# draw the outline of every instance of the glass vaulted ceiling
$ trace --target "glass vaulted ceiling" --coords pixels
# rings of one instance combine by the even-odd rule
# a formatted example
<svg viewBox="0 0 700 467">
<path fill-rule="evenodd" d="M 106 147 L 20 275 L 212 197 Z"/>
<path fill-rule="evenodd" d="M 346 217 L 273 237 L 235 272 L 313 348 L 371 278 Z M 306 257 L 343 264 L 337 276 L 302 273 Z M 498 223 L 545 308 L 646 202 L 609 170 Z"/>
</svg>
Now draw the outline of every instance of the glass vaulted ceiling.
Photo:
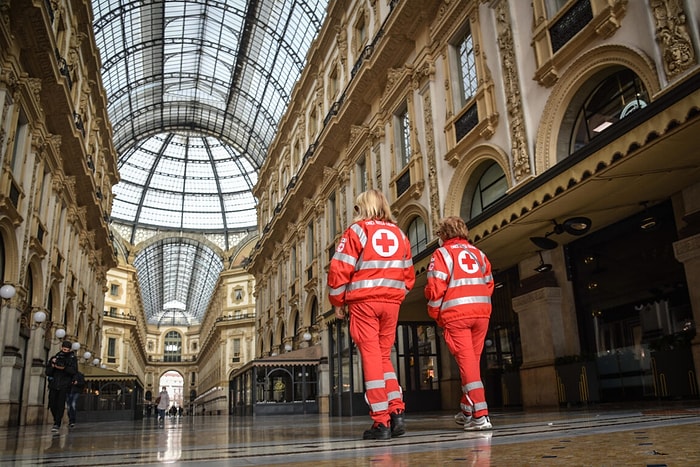
<svg viewBox="0 0 700 467">
<path fill-rule="evenodd" d="M 194 232 L 220 236 L 222 249 L 227 250 L 245 232 L 256 228 L 255 199 L 251 193 L 268 148 L 290 99 L 292 89 L 303 68 L 307 52 L 325 17 L 327 0 L 143 1 L 93 0 L 95 40 L 100 51 L 102 80 L 108 96 L 108 106 L 121 180 L 114 188 L 112 220 L 133 244 L 139 239 L 139 229 L 155 231 Z M 170 299 L 199 286 L 211 291 L 221 269 L 212 274 L 212 261 L 200 261 L 187 257 L 199 251 L 186 243 L 179 249 L 170 242 L 156 242 L 137 264 L 147 318 L 152 323 L 162 322 L 162 318 L 178 313 L 192 325 L 200 321 L 208 303 L 193 307 L 191 300 Z M 192 274 L 181 274 L 185 267 L 193 267 Z M 154 259 L 168 268 L 149 264 Z"/>
</svg>

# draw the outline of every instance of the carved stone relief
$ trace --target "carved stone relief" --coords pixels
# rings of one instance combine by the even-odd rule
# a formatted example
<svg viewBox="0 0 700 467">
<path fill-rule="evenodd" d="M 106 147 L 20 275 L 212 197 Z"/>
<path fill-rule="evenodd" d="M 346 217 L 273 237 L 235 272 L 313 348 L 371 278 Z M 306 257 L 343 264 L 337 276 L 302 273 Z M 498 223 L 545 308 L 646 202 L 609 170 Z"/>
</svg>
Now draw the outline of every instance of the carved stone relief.
<svg viewBox="0 0 700 467">
<path fill-rule="evenodd" d="M 510 24 L 510 16 L 506 2 L 500 2 L 496 8 L 496 13 L 498 33 L 498 43 L 502 59 L 504 88 L 506 95 L 506 103 L 510 122 L 511 150 L 514 178 L 517 183 L 531 174 L 531 170 L 522 105 L 522 98 L 520 90 L 518 70 L 516 65 L 513 36 Z"/>
<path fill-rule="evenodd" d="M 695 64 L 695 51 L 688 30 L 686 14 L 681 0 L 650 0 L 650 6 L 654 16 L 656 32 L 656 40 L 660 44 L 664 68 L 667 77 L 671 78 L 683 72 Z"/>
</svg>

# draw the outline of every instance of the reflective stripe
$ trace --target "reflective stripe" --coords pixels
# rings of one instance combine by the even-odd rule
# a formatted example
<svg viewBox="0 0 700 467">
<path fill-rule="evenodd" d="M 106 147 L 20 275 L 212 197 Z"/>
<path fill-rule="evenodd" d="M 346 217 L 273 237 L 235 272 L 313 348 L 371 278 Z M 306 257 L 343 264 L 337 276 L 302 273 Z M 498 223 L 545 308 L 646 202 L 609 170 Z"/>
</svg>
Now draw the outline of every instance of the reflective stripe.
<svg viewBox="0 0 700 467">
<path fill-rule="evenodd" d="M 432 271 L 428 271 L 427 277 L 430 278 L 436 278 L 445 281 L 448 279 L 448 275 L 444 272 L 433 269 Z"/>
<path fill-rule="evenodd" d="M 385 387 L 385 381 L 383 380 L 373 380 L 371 381 L 367 381 L 365 384 L 366 390 L 375 389 L 384 389 Z"/>
<path fill-rule="evenodd" d="M 355 270 L 368 269 L 375 269 L 398 268 L 403 269 L 412 266 L 412 261 L 400 260 L 387 261 L 377 260 L 372 261 L 365 261 L 360 264 Z"/>
<path fill-rule="evenodd" d="M 333 257 L 334 260 L 337 260 L 355 267 L 357 260 L 357 259 L 351 256 L 344 253 L 342 253 L 336 252 Z"/>
<path fill-rule="evenodd" d="M 476 285 L 484 285 L 489 282 L 484 278 L 461 278 L 463 279 L 458 279 L 451 281 L 450 286 L 455 286 Z"/>
<path fill-rule="evenodd" d="M 380 287 L 394 288 L 399 289 L 405 289 L 405 283 L 402 281 L 386 279 L 379 279 L 375 280 L 367 280 L 355 282 L 348 284 L 347 290 L 351 291 L 362 289 Z"/>
<path fill-rule="evenodd" d="M 475 412 L 485 410 L 489 409 L 486 402 L 482 402 L 474 405 L 474 410 Z"/>
<path fill-rule="evenodd" d="M 472 408 L 471 406 L 466 404 L 460 403 L 460 407 L 463 413 L 471 415 L 473 412 Z"/>
<path fill-rule="evenodd" d="M 353 230 L 358 237 L 363 249 L 365 246 L 367 241 L 367 237 L 364 231 L 360 225 L 356 224 L 352 224 L 350 228 L 351 229 Z"/>
<path fill-rule="evenodd" d="M 384 380 L 397 380 L 397 376 L 396 376 L 395 372 L 387 372 L 385 373 L 384 374 Z"/>
<path fill-rule="evenodd" d="M 462 390 L 465 394 L 471 391 L 476 389 L 480 389 L 484 388 L 482 381 L 479 381 L 475 382 L 467 383 L 466 385 L 462 386 Z"/>
<path fill-rule="evenodd" d="M 452 308 L 458 305 L 467 304 L 474 304 L 483 303 L 487 304 L 491 303 L 490 297 L 486 296 L 482 296 L 478 297 L 461 297 L 453 299 L 443 303 L 441 307 L 441 311 L 447 308 Z"/>
<path fill-rule="evenodd" d="M 437 251 L 441 254 L 446 265 L 447 269 L 447 271 L 453 271 L 453 261 L 451 256 L 447 249 L 443 247 L 440 247 Z"/>
<path fill-rule="evenodd" d="M 394 400 L 401 400 L 402 396 L 400 391 L 390 391 L 392 392 L 388 392 L 387 395 L 389 401 Z"/>
<path fill-rule="evenodd" d="M 371 411 L 374 412 L 384 411 L 388 410 L 389 404 L 388 402 L 380 402 L 378 403 L 370 404 Z"/>
<path fill-rule="evenodd" d="M 465 393 L 465 397 L 467 400 L 469 406 L 473 406 L 474 405 L 473 401 L 469 398 L 468 393 Z"/>
<path fill-rule="evenodd" d="M 334 296 L 342 295 L 345 291 L 346 289 L 346 285 L 345 285 L 340 286 L 340 287 L 332 289 L 329 290 L 329 295 Z"/>
<path fill-rule="evenodd" d="M 438 307 L 440 306 L 441 302 L 440 300 L 435 300 L 437 301 L 432 301 L 428 302 L 428 306 L 433 308 Z"/>
</svg>

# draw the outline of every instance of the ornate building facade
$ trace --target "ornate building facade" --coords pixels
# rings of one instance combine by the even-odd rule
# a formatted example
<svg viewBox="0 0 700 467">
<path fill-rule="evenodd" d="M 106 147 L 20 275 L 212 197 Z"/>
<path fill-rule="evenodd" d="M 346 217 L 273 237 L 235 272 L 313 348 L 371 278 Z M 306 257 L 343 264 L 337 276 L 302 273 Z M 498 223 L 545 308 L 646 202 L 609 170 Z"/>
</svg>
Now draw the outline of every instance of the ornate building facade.
<svg viewBox="0 0 700 467">
<path fill-rule="evenodd" d="M 64 2 L 59 9 L 29 7 L 22 2 L 4 2 L 0 9 L 0 107 L 0 279 L 8 292 L 2 301 L 0 347 L 2 351 L 0 397 L 0 425 L 35 424 L 47 420 L 44 366 L 48 356 L 56 352 L 65 338 L 79 345 L 78 354 L 100 350 L 105 281 L 109 270 L 117 264 L 109 227 L 112 186 L 118 182 L 116 159 L 98 65 L 98 56 L 94 40 L 80 28 L 90 21 L 90 10 L 83 4 Z"/>
<path fill-rule="evenodd" d="M 163 374 L 176 370 L 182 377 L 181 403 L 197 413 L 249 413 L 248 406 L 262 401 L 268 414 L 275 407 L 340 415 L 366 412 L 359 359 L 344 322 L 336 322 L 327 299 L 326 272 L 339 236 L 350 221 L 354 196 L 369 188 L 382 189 L 412 243 L 417 283 L 402 307 L 394 357 L 409 410 L 448 409 L 456 404 L 460 380 L 436 325 L 428 319 L 422 291 L 427 264 L 437 242 L 432 230 L 442 216 L 459 215 L 467 220 L 473 242 L 488 254 L 496 272 L 497 287 L 483 365 L 488 401 L 492 406 L 533 406 L 656 398 L 698 398 L 700 343 L 695 331 L 700 315 L 700 163 L 695 134 L 700 128 L 699 7 L 696 2 L 677 0 L 493 0 L 431 1 L 362 0 L 331 2 L 259 176 L 256 191 L 259 235 L 236 232 L 227 237 L 143 229 L 127 231 L 112 222 L 113 188 L 120 178 L 94 34 L 90 4 L 71 2 L 33 2 L 14 0 L 0 4 L 0 269 L 2 300 L 0 315 L 0 425 L 44 423 L 48 418 L 44 363 L 65 337 L 75 343 L 80 361 L 135 376 L 144 390 L 144 402 L 153 398 Z M 195 324 L 176 320 L 179 304 L 168 310 L 173 319 L 150 322 L 152 304 L 143 302 L 144 277 L 138 268 L 155 264 L 153 257 L 176 242 L 218 266 L 211 296 Z"/>
<path fill-rule="evenodd" d="M 472 242 L 488 254 L 496 273 L 497 286 L 483 365 L 489 403 L 496 406 L 518 405 L 535 406 L 666 397 L 697 397 L 700 344 L 694 329 L 700 315 L 699 275 L 700 154 L 692 136 L 700 126 L 700 70 L 698 60 L 700 6 L 695 2 L 652 0 L 644 3 L 624 0 L 443 1 L 356 1 L 332 3 L 262 170 L 257 190 L 260 238 L 252 253 L 250 270 L 256 280 L 257 358 L 296 352 L 308 331 L 324 356 L 319 360 L 320 410 L 334 414 L 365 413 L 359 358 L 342 322 L 336 322 L 327 298 L 326 272 L 338 238 L 351 220 L 354 196 L 371 187 L 385 192 L 399 223 L 411 239 L 418 282 L 402 306 L 394 356 L 409 411 L 457 406 L 460 379 L 435 325 L 428 318 L 422 291 L 427 264 L 437 240 L 433 232 L 441 216 L 458 215 L 468 221 Z M 679 371 L 663 365 L 668 357 L 676 360 Z M 567 376 L 567 363 L 575 363 L 574 376 Z"/>
<path fill-rule="evenodd" d="M 244 267 L 256 235 L 237 232 L 230 235 L 237 243 L 215 242 L 222 237 L 143 229 L 130 236 L 112 220 L 113 188 L 119 180 L 117 156 L 107 109 L 107 99 L 100 74 L 100 57 L 92 28 L 92 5 L 84 2 L 39 2 L 13 1 L 0 4 L 0 282 L 2 286 L 0 388 L 0 426 L 47 423 L 51 421 L 47 407 L 48 390 L 44 370 L 47 358 L 57 352 L 63 340 L 70 340 L 84 372 L 98 375 L 90 399 L 96 408 L 114 406 L 121 389 L 109 383 L 111 376 L 125 374 L 136 380 L 135 387 L 144 389 L 128 408 L 136 414 L 157 395 L 161 376 L 172 371 L 181 375 L 182 392 L 173 396 L 189 410 L 199 413 L 225 413 L 228 409 L 228 381 L 231 373 L 252 358 L 254 345 L 254 281 Z M 213 282 L 213 295 L 204 297 L 202 320 L 194 324 L 177 320 L 152 322 L 148 321 L 141 288 L 145 277 L 139 266 L 162 266 L 155 261 L 162 249 L 186 236 L 188 248 L 181 250 L 194 269 L 202 257 L 220 268 Z M 204 290 L 193 290 L 192 296 L 202 295 Z"/>
</svg>

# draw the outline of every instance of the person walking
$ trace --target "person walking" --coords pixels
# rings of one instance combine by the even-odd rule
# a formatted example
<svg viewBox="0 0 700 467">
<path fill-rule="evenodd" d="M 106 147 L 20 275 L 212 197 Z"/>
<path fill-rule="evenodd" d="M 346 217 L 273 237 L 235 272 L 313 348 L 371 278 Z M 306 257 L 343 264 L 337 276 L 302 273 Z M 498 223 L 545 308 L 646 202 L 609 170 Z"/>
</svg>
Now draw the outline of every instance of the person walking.
<svg viewBox="0 0 700 467">
<path fill-rule="evenodd" d="M 77 358 L 72 350 L 72 343 L 69 341 L 62 342 L 60 351 L 47 362 L 46 369 L 49 391 L 48 404 L 54 421 L 52 432 L 57 433 L 61 426 L 62 420 L 65 410 L 67 396 L 70 390 L 73 377 L 78 370 Z"/>
<path fill-rule="evenodd" d="M 455 415 L 455 421 L 467 430 L 491 430 L 492 426 L 489 417 L 483 382 L 480 375 L 480 361 L 492 309 L 491 301 L 494 285 L 490 263 L 486 255 L 468 242 L 468 229 L 462 218 L 453 216 L 442 219 L 436 232 L 441 246 L 433 252 L 427 274 L 427 282 L 424 291 L 427 302 L 428 313 L 444 331 L 445 342 L 456 361 L 460 371 L 462 395 L 460 402 L 460 412 Z"/>
<path fill-rule="evenodd" d="M 161 391 L 156 399 L 158 417 L 158 421 L 164 421 L 165 415 L 170 405 L 170 400 L 169 395 L 167 391 L 167 387 L 163 386 Z"/>
<path fill-rule="evenodd" d="M 75 426 L 76 420 L 77 402 L 81 393 L 82 393 L 85 386 L 85 381 L 84 374 L 77 370 L 72 379 L 70 389 L 67 398 L 69 425 L 72 429 Z"/>
<path fill-rule="evenodd" d="M 360 351 L 365 385 L 365 398 L 369 405 L 373 425 L 363 433 L 363 439 L 386 439 L 403 435 L 405 431 L 405 407 L 400 386 L 390 356 L 395 339 L 400 305 L 415 282 L 410 242 L 405 234 L 396 224 L 388 202 L 382 192 L 377 190 L 368 190 L 358 195 L 354 206 L 355 216 L 352 223 L 343 234 L 331 261 L 328 276 L 329 299 L 334 308 L 335 317 L 342 320 L 348 315 L 350 335 Z"/>
</svg>

